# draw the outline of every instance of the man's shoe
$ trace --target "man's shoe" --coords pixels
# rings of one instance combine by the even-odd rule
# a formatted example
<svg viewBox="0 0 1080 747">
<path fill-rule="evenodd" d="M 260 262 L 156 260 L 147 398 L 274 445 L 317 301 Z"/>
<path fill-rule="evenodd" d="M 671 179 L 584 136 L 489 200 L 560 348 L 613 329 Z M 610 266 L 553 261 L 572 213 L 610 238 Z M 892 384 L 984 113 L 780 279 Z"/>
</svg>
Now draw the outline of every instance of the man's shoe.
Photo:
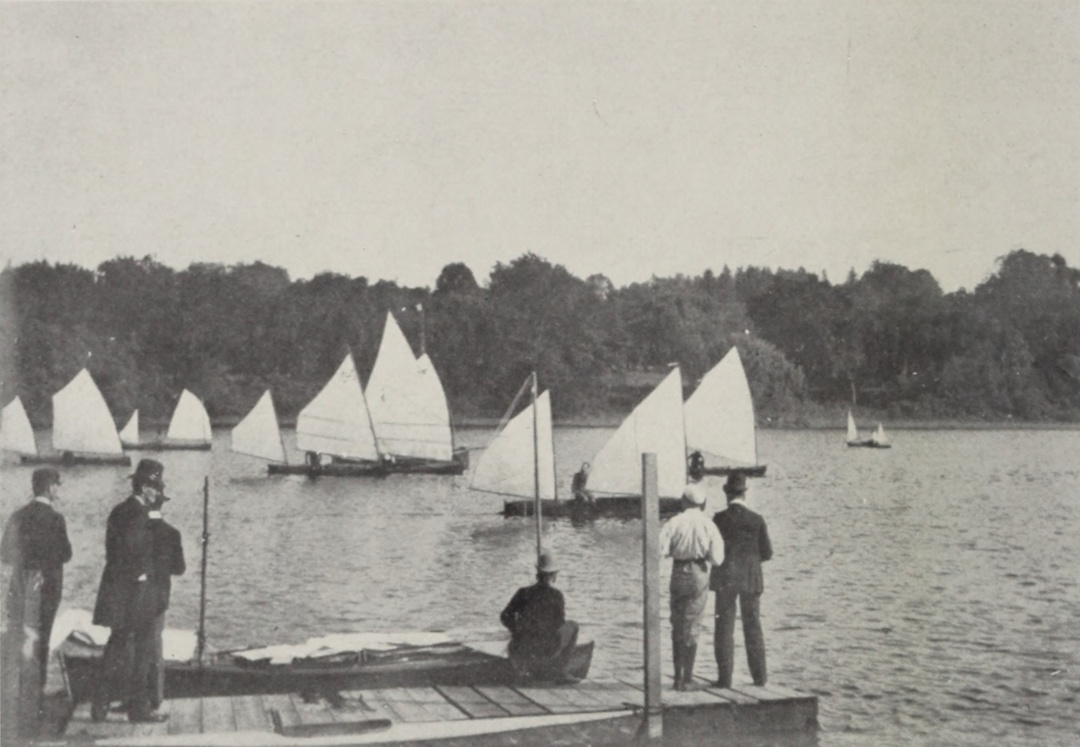
<svg viewBox="0 0 1080 747">
<path fill-rule="evenodd" d="M 720 679 L 716 680 L 713 684 L 714 687 L 722 689 L 728 689 L 732 686 L 730 682 L 726 682 Z"/>
<path fill-rule="evenodd" d="M 168 714 L 164 714 L 156 712 L 147 712 L 149 713 L 135 714 L 129 714 L 129 721 L 135 723 L 161 723 L 167 721 L 169 717 Z"/>
</svg>

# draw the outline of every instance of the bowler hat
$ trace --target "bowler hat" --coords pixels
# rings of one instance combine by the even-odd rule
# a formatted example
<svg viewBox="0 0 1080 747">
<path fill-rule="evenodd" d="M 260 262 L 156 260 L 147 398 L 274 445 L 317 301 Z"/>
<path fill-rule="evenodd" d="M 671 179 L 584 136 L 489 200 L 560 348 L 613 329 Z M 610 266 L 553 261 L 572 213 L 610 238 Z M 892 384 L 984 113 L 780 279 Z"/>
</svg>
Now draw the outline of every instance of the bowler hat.
<svg viewBox="0 0 1080 747">
<path fill-rule="evenodd" d="M 32 488 L 35 495 L 41 495 L 47 492 L 48 488 L 61 483 L 60 474 L 56 469 L 46 467 L 34 470 L 32 474 Z"/>
<path fill-rule="evenodd" d="M 724 491 L 728 496 L 745 494 L 747 488 L 745 475 L 738 472 L 728 474 L 727 480 L 723 487 Z"/>
<path fill-rule="evenodd" d="M 133 483 L 133 486 L 137 489 L 145 485 L 149 485 L 160 490 L 164 489 L 164 483 L 162 479 L 164 468 L 161 463 L 154 459 L 144 458 L 139 461 L 137 465 L 136 470 L 130 477 Z"/>
<path fill-rule="evenodd" d="M 556 562 L 553 556 L 550 552 L 545 550 L 541 552 L 536 566 L 539 573 L 555 573 L 559 570 Z"/>
</svg>

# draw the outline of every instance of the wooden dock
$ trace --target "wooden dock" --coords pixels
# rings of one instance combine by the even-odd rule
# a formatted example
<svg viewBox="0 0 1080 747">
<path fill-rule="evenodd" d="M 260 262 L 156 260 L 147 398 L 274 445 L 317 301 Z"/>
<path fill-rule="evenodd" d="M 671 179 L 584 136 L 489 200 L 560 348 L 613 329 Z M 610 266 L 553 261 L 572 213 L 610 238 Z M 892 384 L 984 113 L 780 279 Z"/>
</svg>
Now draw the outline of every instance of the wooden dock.
<svg viewBox="0 0 1080 747">
<path fill-rule="evenodd" d="M 297 694 L 176 699 L 166 701 L 162 708 L 170 720 L 159 724 L 133 724 L 116 712 L 103 723 L 92 722 L 88 704 L 81 704 L 68 723 L 64 737 L 79 744 L 114 745 L 302 745 L 435 744 L 448 747 L 471 745 L 625 744 L 636 739 L 643 719 L 644 698 L 640 674 L 562 686 L 434 687 L 344 691 L 333 697 L 307 701 Z M 796 731 L 812 735 L 817 725 L 817 700 L 813 696 L 777 685 L 716 688 L 701 680 L 701 691 L 675 692 L 669 677 L 663 692 L 665 744 L 720 744 L 731 736 Z"/>
</svg>

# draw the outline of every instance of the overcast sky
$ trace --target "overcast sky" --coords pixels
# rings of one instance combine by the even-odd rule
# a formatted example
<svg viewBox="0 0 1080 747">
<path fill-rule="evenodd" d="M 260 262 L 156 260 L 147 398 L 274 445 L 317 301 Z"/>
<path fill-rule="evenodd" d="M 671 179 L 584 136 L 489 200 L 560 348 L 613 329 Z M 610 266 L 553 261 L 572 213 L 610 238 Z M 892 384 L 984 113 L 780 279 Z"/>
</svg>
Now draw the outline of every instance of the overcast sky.
<svg viewBox="0 0 1080 747">
<path fill-rule="evenodd" d="M 619 285 L 652 277 L 751 265 L 826 271 L 834 282 L 880 258 L 931 271 L 947 291 L 975 285 L 994 269 L 994 259 L 1020 246 L 1080 264 L 1080 2 L 914 0 L 562 2 L 452 2 L 220 3 L 2 3 L 0 16 L 0 256 L 18 263 L 41 258 L 92 266 L 118 255 L 147 255 L 180 269 L 195 261 L 232 263 L 262 260 L 303 278 L 327 270 L 431 287 L 445 263 L 464 261 L 482 281 L 494 265 L 532 251 L 582 277 L 602 272 Z"/>
</svg>

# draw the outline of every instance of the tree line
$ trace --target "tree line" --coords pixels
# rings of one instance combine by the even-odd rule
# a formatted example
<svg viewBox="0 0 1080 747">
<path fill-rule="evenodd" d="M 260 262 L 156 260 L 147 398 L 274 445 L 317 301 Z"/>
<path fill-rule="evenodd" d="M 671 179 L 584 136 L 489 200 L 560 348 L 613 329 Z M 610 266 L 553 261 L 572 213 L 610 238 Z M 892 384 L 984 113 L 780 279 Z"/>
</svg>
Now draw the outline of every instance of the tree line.
<svg viewBox="0 0 1080 747">
<path fill-rule="evenodd" d="M 92 270 L 71 264 L 27 263 L 0 271 L 0 366 L 4 405 L 18 393 L 36 426 L 50 424 L 52 395 L 84 366 L 89 368 L 118 420 L 137 408 L 148 421 L 167 419 L 183 387 L 202 397 L 212 417 L 224 423 L 244 415 L 266 387 L 271 389 L 282 420 L 290 420 L 319 390 L 349 350 L 364 380 L 372 368 L 387 311 L 392 311 L 417 353 L 423 343 L 443 382 L 455 417 L 499 417 L 531 370 L 552 392 L 556 418 L 610 415 L 630 385 L 629 372 L 662 372 L 670 362 L 680 362 L 687 390 L 734 345 L 739 346 L 760 418 L 788 424 L 853 403 L 898 418 L 1020 419 L 1038 421 L 1080 419 L 1080 273 L 1061 258 L 1017 250 L 1000 259 L 993 273 L 972 291 L 943 292 L 931 273 L 881 261 L 838 285 L 807 271 L 752 267 L 651 280 L 617 288 L 602 274 L 582 278 L 531 253 L 497 265 L 483 283 L 462 262 L 445 265 L 431 290 L 329 273 L 292 281 L 285 270 L 259 262 L 238 265 L 196 264 L 177 271 L 152 258 L 117 257 Z"/>
</svg>

